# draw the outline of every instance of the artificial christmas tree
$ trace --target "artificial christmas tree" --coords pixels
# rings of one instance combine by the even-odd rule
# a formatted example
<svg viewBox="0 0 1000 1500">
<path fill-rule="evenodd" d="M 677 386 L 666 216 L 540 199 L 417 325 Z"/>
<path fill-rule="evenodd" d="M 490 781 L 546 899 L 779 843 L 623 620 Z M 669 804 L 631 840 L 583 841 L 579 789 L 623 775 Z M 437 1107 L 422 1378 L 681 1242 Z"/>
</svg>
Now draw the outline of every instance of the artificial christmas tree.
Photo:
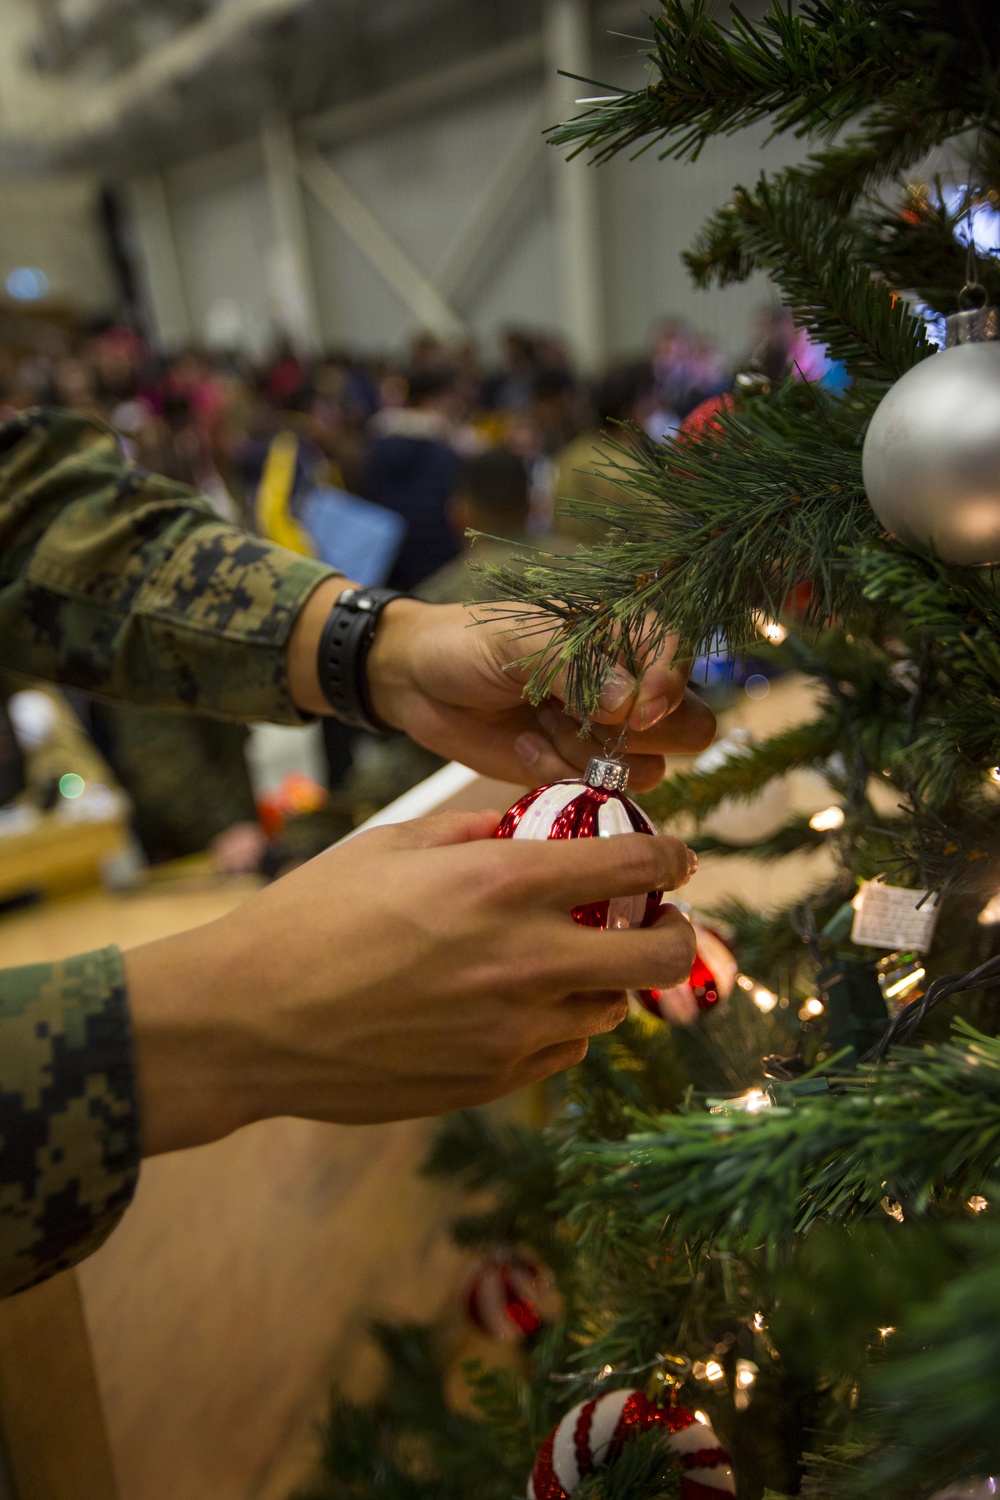
<svg viewBox="0 0 1000 1500">
<path fill-rule="evenodd" d="M 799 324 L 847 367 L 848 389 L 835 395 L 790 373 L 784 383 L 745 378 L 688 433 L 667 444 L 635 441 L 619 474 L 622 505 L 589 508 L 609 525 L 607 541 L 587 552 L 496 573 L 498 595 L 547 610 L 564 628 L 531 680 L 537 698 L 566 664 L 579 711 L 592 710 L 613 653 L 637 670 L 648 642 L 675 634 L 692 659 L 719 641 L 812 677 L 822 691 L 811 719 L 671 779 L 643 801 L 651 818 L 706 817 L 804 766 L 820 771 L 833 792 L 833 816 L 793 816 L 750 849 L 715 833 L 695 847 L 767 858 L 824 847 L 836 857 L 819 883 L 781 910 L 760 912 L 731 901 L 710 915 L 742 971 L 730 997 L 684 1028 L 637 1018 L 598 1043 L 568 1081 L 561 1114 L 542 1132 L 462 1116 L 444 1126 L 429 1168 L 494 1192 L 493 1205 L 455 1226 L 464 1244 L 520 1246 L 548 1267 L 562 1294 L 562 1316 L 540 1331 L 522 1367 L 468 1372 L 477 1414 L 456 1411 L 445 1397 L 442 1351 L 430 1330 L 381 1330 L 394 1373 L 378 1411 L 334 1407 L 315 1495 L 357 1500 L 505 1500 L 525 1492 L 540 1446 L 574 1407 L 628 1389 L 665 1412 L 673 1401 L 705 1416 L 731 1460 L 741 1500 L 770 1495 L 923 1497 L 1000 1472 L 1000 984 L 1000 609 L 993 570 L 959 564 L 995 560 L 1000 487 L 991 417 L 989 381 L 965 380 L 961 425 L 922 434 L 937 506 L 909 531 L 897 517 L 908 495 L 892 492 L 894 538 L 883 530 L 862 483 L 864 437 L 885 398 L 917 365 L 929 387 L 959 360 L 935 352 L 935 321 L 1000 291 L 1000 261 L 968 254 L 974 212 L 1000 195 L 1000 9 L 986 0 L 811 0 L 719 26 L 704 0 L 667 0 L 655 21 L 649 85 L 598 103 L 555 133 L 556 144 L 603 158 L 636 147 L 692 159 L 706 139 L 764 120 L 811 143 L 805 164 L 736 189 L 686 257 L 699 285 L 724 285 L 764 270 Z M 654 1421 L 574 1484 L 577 1500 L 651 1500 L 682 1495 L 686 1471 Z M 938 178 L 906 184 L 934 148 Z M 868 453 L 884 461 L 891 430 Z"/>
</svg>

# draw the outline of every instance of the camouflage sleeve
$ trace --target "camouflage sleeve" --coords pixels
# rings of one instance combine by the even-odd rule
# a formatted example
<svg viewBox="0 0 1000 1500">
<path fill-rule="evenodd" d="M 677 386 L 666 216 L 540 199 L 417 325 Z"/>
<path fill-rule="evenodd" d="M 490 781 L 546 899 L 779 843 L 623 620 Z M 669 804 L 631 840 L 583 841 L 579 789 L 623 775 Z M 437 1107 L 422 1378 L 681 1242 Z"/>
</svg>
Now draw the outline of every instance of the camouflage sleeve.
<svg viewBox="0 0 1000 1500">
<path fill-rule="evenodd" d="M 0 667 L 73 686 L 98 696 L 231 718 L 302 722 L 290 697 L 285 664 L 286 640 L 304 600 L 331 569 L 219 521 L 207 501 L 185 486 L 129 466 L 113 433 L 98 422 L 64 411 L 39 408 L 0 426 Z"/>
<path fill-rule="evenodd" d="M 109 948 L 57 962 L 0 971 L 0 1296 L 20 1290 L 80 1260 L 104 1242 L 130 1201 L 138 1175 L 139 1133 L 132 1048 L 121 957 L 117 949 Z"/>
</svg>

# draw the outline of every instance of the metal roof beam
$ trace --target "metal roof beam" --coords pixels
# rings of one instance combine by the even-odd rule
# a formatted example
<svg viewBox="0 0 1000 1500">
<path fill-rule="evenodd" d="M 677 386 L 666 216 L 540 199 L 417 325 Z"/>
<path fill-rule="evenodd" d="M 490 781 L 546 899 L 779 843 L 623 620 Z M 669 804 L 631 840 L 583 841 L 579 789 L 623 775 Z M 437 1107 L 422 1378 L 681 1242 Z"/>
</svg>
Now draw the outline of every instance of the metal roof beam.
<svg viewBox="0 0 1000 1500">
<path fill-rule="evenodd" d="M 443 105 L 453 104 L 486 90 L 541 72 L 545 60 L 541 34 L 532 33 L 496 47 L 480 52 L 404 83 L 332 108 L 298 123 L 296 133 L 303 144 L 310 146 L 329 145 L 396 124 L 409 117 Z"/>
</svg>

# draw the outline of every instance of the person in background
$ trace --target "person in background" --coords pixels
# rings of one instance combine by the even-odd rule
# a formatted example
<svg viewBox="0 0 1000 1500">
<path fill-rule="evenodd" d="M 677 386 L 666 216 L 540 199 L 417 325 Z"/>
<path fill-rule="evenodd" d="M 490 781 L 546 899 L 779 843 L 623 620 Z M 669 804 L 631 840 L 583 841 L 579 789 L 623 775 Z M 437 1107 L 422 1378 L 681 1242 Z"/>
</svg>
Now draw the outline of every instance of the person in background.
<svg viewBox="0 0 1000 1500">
<path fill-rule="evenodd" d="M 525 461 L 504 446 L 488 450 L 465 461 L 459 471 L 456 488 L 445 507 L 460 553 L 416 587 L 414 596 L 438 604 L 466 603 L 495 597 L 495 590 L 481 569 L 484 564 L 505 564 L 520 550 L 534 545 L 528 537 L 529 485 Z M 446 764 L 442 759 L 404 735 L 370 740 L 355 761 L 338 796 L 336 804 L 358 823 Z"/>
<path fill-rule="evenodd" d="M 620 365 L 605 376 L 595 391 L 596 425 L 565 446 L 557 456 L 553 485 L 556 532 L 566 539 L 589 545 L 605 540 L 608 528 L 601 515 L 608 499 L 620 503 L 624 491 L 610 466 L 627 469 L 632 463 L 631 454 L 640 435 L 644 404 L 653 393 L 653 372 L 648 362 L 640 360 Z M 574 501 L 594 507 L 590 515 L 574 514 Z"/>
<path fill-rule="evenodd" d="M 449 369 L 432 368 L 410 372 L 405 406 L 385 407 L 372 418 L 368 428 L 370 444 L 361 487 L 364 497 L 404 516 L 408 529 L 387 584 L 391 587 L 408 591 L 456 555 L 458 548 L 447 517 L 447 507 L 460 467 L 460 459 L 450 439 L 461 412 L 455 374 Z"/>
<path fill-rule="evenodd" d="M 529 477 L 524 459 L 503 445 L 469 458 L 461 465 L 455 490 L 446 507 L 448 520 L 460 549 L 460 554 L 435 572 L 414 590 L 417 597 L 436 603 L 470 602 L 495 597 L 482 565 L 508 563 L 516 550 L 535 545 L 529 538 Z"/>
<path fill-rule="evenodd" d="M 219 868 L 232 874 L 257 870 L 265 852 L 266 839 L 259 824 L 244 751 L 249 732 L 245 726 L 199 715 L 181 716 L 93 700 L 88 704 L 87 729 L 132 803 L 132 828 L 149 862 L 158 863 L 209 850 Z"/>
</svg>

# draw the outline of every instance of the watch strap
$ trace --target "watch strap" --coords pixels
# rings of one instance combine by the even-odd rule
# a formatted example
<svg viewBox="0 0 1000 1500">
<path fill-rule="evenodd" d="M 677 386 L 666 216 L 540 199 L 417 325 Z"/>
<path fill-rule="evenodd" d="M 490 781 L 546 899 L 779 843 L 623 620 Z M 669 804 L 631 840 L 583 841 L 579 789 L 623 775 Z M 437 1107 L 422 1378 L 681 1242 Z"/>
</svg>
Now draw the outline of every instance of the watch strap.
<svg viewBox="0 0 1000 1500">
<path fill-rule="evenodd" d="M 367 678 L 367 661 L 380 614 L 387 604 L 405 595 L 392 589 L 350 587 L 343 591 L 332 608 L 321 633 L 318 650 L 317 669 L 320 687 L 334 715 L 349 726 L 375 733 L 393 733 L 392 728 L 380 720 L 372 707 Z"/>
</svg>

